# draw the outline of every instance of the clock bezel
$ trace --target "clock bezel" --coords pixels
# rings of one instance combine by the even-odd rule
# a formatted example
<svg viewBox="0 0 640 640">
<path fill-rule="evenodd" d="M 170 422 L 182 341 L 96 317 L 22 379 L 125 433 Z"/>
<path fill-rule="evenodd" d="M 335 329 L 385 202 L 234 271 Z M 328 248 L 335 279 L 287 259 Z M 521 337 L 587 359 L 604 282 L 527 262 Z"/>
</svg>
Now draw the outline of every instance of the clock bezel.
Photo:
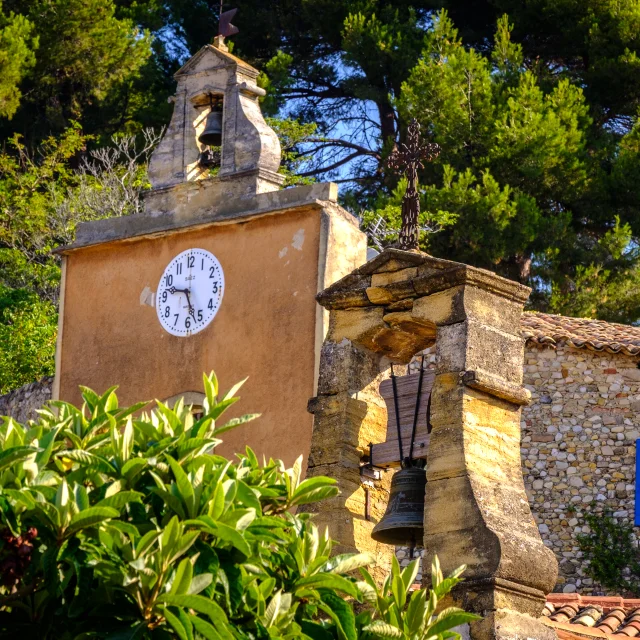
<svg viewBox="0 0 640 640">
<path fill-rule="evenodd" d="M 193 247 L 182 251 L 173 257 L 164 268 L 159 280 L 155 297 L 155 307 L 158 320 L 162 328 L 168 333 L 176 337 L 191 337 L 203 331 L 213 322 L 220 308 L 225 291 L 225 276 L 220 260 L 210 251 L 197 247 Z M 193 323 L 191 327 L 178 329 L 167 322 L 162 312 L 162 307 L 167 302 L 161 302 L 161 294 L 171 286 L 165 283 L 168 275 L 175 276 L 171 271 L 183 258 L 188 265 L 187 257 L 199 255 L 207 259 L 214 270 L 218 279 L 213 282 L 218 283 L 218 291 L 210 294 L 213 301 L 213 308 L 209 316 L 199 323 L 193 317 Z M 169 294 L 173 296 L 182 294 Z"/>
</svg>

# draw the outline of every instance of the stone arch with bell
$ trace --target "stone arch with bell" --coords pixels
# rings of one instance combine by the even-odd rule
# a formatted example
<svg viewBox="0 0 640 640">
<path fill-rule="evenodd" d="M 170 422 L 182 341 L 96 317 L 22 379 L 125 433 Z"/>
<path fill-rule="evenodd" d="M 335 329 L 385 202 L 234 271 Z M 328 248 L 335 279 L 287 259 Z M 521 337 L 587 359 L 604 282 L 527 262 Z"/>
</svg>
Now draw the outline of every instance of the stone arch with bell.
<svg viewBox="0 0 640 640">
<path fill-rule="evenodd" d="M 484 270 L 435 258 L 421 252 L 388 249 L 317 295 L 317 300 L 329 313 L 329 330 L 322 346 L 317 394 L 308 404 L 314 420 L 308 475 L 330 475 L 338 480 L 341 496 L 314 506 L 318 526 L 327 525 L 341 552 L 357 550 L 370 552 L 376 557 L 376 579 L 386 578 L 394 547 L 371 537 L 386 512 L 392 473 L 376 470 L 389 446 L 396 447 L 395 458 L 399 458 L 398 444 L 388 437 L 387 409 L 379 387 L 390 375 L 390 364 L 405 365 L 417 354 L 435 343 L 436 363 L 430 399 L 431 432 L 426 443 L 426 489 L 424 507 L 424 578 L 436 553 L 445 574 L 466 563 L 465 580 L 453 595 L 458 605 L 481 614 L 484 620 L 471 624 L 471 639 L 528 637 L 551 638 L 556 636 L 537 620 L 557 578 L 557 562 L 552 552 L 543 545 L 529 507 L 520 466 L 520 408 L 529 401 L 530 393 L 522 387 L 524 343 L 520 333 L 520 317 L 530 289 Z"/>
</svg>

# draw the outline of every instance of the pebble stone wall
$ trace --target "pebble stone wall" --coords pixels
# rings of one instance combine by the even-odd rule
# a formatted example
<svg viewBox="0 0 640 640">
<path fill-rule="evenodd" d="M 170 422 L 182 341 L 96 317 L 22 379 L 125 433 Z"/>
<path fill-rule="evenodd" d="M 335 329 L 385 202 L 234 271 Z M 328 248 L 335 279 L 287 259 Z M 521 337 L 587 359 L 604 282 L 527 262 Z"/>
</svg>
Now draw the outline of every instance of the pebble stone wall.
<svg viewBox="0 0 640 640">
<path fill-rule="evenodd" d="M 0 416 L 9 416 L 21 423 L 26 423 L 28 420 L 37 418 L 36 410 L 41 408 L 45 402 L 51 399 L 53 377 L 45 377 L 39 381 L 33 382 L 8 393 L 0 396 Z"/>
<path fill-rule="evenodd" d="M 640 437 L 640 372 L 638 358 L 574 348 L 560 343 L 556 348 L 527 344 L 525 351 L 524 384 L 532 392 L 532 403 L 522 411 L 522 465 L 524 480 L 532 511 L 544 543 L 555 552 L 559 563 L 559 578 L 555 590 L 567 593 L 602 594 L 607 593 L 586 575 L 576 536 L 589 531 L 584 521 L 584 514 L 611 510 L 615 518 L 627 523 L 633 521 L 635 485 L 635 440 Z M 402 567 L 410 563 L 408 549 L 399 547 L 397 555 Z M 435 357 L 428 349 L 426 356 L 428 365 L 433 368 Z"/>
<path fill-rule="evenodd" d="M 584 521 L 584 514 L 611 510 L 615 518 L 625 522 L 633 522 L 635 470 L 635 441 L 640 435 L 640 371 L 637 358 L 587 350 L 561 345 L 556 349 L 528 345 L 525 354 L 524 383 L 532 393 L 532 404 L 522 410 L 522 458 L 524 479 L 532 510 L 543 540 L 556 554 L 559 564 L 557 591 L 603 594 L 603 589 L 586 576 L 576 536 L 589 531 Z"/>
</svg>

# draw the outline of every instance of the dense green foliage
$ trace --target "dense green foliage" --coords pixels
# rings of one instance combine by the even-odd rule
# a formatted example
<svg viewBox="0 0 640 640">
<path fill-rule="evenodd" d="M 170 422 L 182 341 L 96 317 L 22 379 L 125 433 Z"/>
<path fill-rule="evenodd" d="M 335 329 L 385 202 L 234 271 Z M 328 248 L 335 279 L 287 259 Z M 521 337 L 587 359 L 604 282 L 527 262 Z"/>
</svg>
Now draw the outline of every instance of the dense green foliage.
<svg viewBox="0 0 640 640">
<path fill-rule="evenodd" d="M 204 376 L 206 398 L 200 419 L 180 401 L 172 408 L 158 402 L 156 408 L 135 418 L 145 403 L 120 409 L 114 388 L 100 396 L 84 388 L 82 409 L 59 401 L 42 411 L 38 421 L 25 426 L 5 418 L 0 429 L 0 633 L 41 640 L 104 638 L 206 640 L 267 638 L 321 640 L 350 640 L 384 638 L 415 640 L 460 638 L 451 628 L 478 618 L 453 607 L 436 612 L 437 603 L 458 583 L 462 568 L 444 580 L 436 561 L 432 569 L 433 588 L 409 593 L 417 572 L 417 560 L 401 572 L 397 562 L 381 589 L 364 567 L 372 560 L 366 553 L 331 556 L 331 540 L 317 529 L 308 513 L 291 513 L 297 507 L 337 495 L 334 480 L 323 477 L 301 479 L 302 458 L 290 470 L 274 459 L 261 465 L 250 448 L 234 463 L 214 453 L 220 436 L 258 416 L 251 415 L 221 423 L 221 416 L 236 400 L 237 385 L 224 395 L 219 393 L 216 375 Z"/>
<path fill-rule="evenodd" d="M 342 202 L 368 223 L 386 222 L 382 245 L 396 240 L 404 183 L 386 169 L 385 159 L 403 136 L 409 118 L 418 117 L 424 138 L 441 144 L 441 156 L 422 170 L 423 248 L 432 254 L 488 268 L 533 287 L 532 308 L 630 323 L 640 318 L 640 125 L 637 118 L 640 105 L 640 10 L 633 0 L 539 0 L 523 3 L 512 0 L 479 0 L 471 4 L 455 0 L 278 0 L 268 3 L 246 0 L 234 20 L 241 31 L 229 41 L 235 52 L 261 70 L 260 83 L 270 91 L 262 105 L 283 143 L 286 186 L 331 177 L 343 183 Z M 5 140 L 0 156 L 0 284 L 56 302 L 58 270 L 48 251 L 70 240 L 78 220 L 133 212 L 137 207 L 114 208 L 109 197 L 97 213 L 90 210 L 102 200 L 85 196 L 92 185 L 77 172 L 90 153 L 109 144 L 113 135 L 139 135 L 149 126 L 158 130 L 169 122 L 172 106 L 166 99 L 174 92 L 173 72 L 216 33 L 218 4 L 212 0 L 4 0 L 0 8 L 0 136 Z M 145 156 L 140 158 L 139 182 L 143 190 Z"/>
<path fill-rule="evenodd" d="M 57 328 L 57 312 L 54 304 L 48 300 L 42 300 L 37 295 L 21 290 L 12 290 L 0 286 L 0 364 L 0 394 L 48 375 L 53 375 Z"/>
<path fill-rule="evenodd" d="M 640 593 L 640 554 L 633 526 L 621 523 L 609 513 L 603 514 L 590 514 L 586 516 L 585 520 L 589 527 L 590 533 L 578 536 L 578 542 L 584 558 L 588 563 L 586 568 L 588 575 L 601 585 L 618 593 L 630 593 L 636 596 Z"/>
</svg>

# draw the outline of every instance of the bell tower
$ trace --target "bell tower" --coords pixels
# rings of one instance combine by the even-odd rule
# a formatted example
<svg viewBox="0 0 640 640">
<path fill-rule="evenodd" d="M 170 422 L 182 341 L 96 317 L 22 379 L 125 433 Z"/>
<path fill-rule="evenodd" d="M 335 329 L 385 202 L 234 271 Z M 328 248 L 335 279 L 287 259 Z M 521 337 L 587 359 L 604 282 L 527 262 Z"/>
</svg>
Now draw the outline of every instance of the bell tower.
<svg viewBox="0 0 640 640">
<path fill-rule="evenodd" d="M 202 373 L 215 370 L 223 389 L 247 377 L 237 414 L 260 413 L 262 418 L 226 434 L 220 452 L 231 457 L 251 446 L 258 456 L 280 458 L 289 466 L 302 454 L 306 459 L 311 445 L 312 419 L 306 410 L 307 399 L 315 393 L 320 349 L 327 327 L 328 314 L 316 305 L 315 294 L 366 261 L 366 239 L 355 218 L 337 204 L 337 186 L 329 183 L 283 188 L 284 177 L 279 171 L 281 152 L 278 138 L 262 117 L 259 100 L 265 93 L 256 83 L 259 71 L 229 52 L 221 36 L 202 48 L 177 73 L 173 117 L 150 160 L 149 177 L 152 187 L 145 195 L 143 213 L 80 224 L 73 244 L 63 248 L 63 271 L 54 397 L 80 403 L 79 384 L 101 392 L 117 384 L 123 405 L 144 399 L 174 402 L 180 397 L 197 406 L 202 389 Z"/>
<path fill-rule="evenodd" d="M 175 75 L 177 82 L 173 116 L 162 141 L 152 156 L 149 167 L 149 178 L 154 189 L 146 201 L 147 211 L 152 215 L 180 208 L 185 200 L 191 201 L 196 193 L 197 199 L 207 203 L 222 197 L 235 197 L 279 190 L 285 178 L 278 173 L 281 155 L 280 144 L 274 131 L 266 123 L 260 110 L 259 99 L 267 93 L 256 84 L 259 71 L 230 53 L 221 36 L 217 36 L 213 45 L 204 45 Z M 220 140 L 219 148 L 211 148 L 207 141 L 217 142 L 216 137 Z M 207 135 L 216 126 L 220 128 L 215 136 Z"/>
</svg>

